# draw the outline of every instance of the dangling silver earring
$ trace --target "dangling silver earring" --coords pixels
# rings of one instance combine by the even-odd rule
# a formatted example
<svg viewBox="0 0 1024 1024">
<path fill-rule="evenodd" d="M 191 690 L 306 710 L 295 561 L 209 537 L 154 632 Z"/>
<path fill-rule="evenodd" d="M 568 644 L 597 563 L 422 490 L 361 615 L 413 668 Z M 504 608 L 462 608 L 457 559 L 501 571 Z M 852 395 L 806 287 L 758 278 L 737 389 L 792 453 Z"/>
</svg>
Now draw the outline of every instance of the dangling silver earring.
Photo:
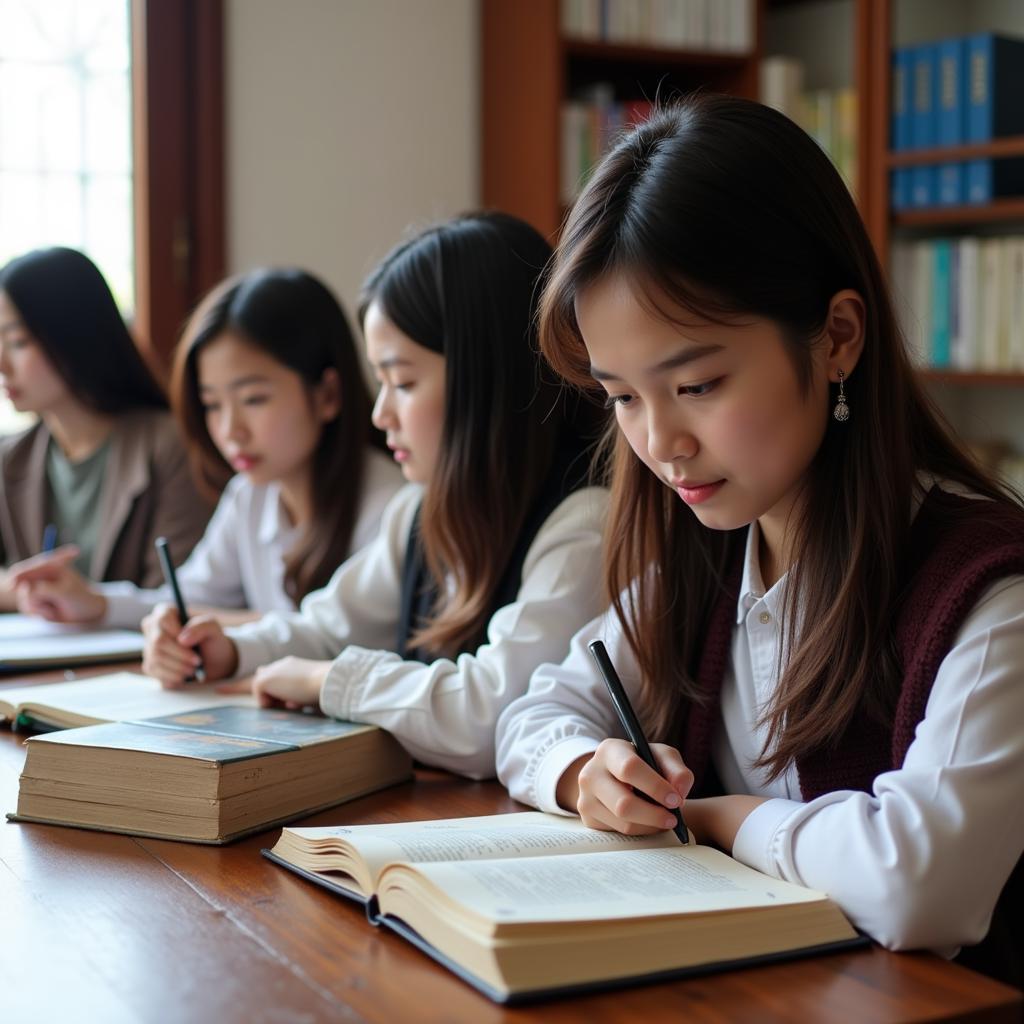
<svg viewBox="0 0 1024 1024">
<path fill-rule="evenodd" d="M 846 402 L 844 387 L 845 372 L 840 368 L 838 371 L 839 385 L 839 395 L 833 413 L 834 419 L 840 422 L 844 422 L 848 420 L 850 415 L 849 407 Z"/>
</svg>

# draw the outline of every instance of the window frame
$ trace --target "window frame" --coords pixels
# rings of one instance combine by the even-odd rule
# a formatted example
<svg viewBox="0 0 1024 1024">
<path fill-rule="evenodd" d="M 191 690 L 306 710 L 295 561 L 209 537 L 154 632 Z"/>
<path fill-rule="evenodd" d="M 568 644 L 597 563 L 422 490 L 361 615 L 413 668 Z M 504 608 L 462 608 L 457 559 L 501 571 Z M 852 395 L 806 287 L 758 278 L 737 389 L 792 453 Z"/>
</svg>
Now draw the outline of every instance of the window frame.
<svg viewBox="0 0 1024 1024">
<path fill-rule="evenodd" d="M 136 279 L 135 336 L 164 372 L 183 324 L 199 298 L 225 275 L 224 130 L 224 41 L 222 0 L 131 0 L 134 242 Z"/>
</svg>

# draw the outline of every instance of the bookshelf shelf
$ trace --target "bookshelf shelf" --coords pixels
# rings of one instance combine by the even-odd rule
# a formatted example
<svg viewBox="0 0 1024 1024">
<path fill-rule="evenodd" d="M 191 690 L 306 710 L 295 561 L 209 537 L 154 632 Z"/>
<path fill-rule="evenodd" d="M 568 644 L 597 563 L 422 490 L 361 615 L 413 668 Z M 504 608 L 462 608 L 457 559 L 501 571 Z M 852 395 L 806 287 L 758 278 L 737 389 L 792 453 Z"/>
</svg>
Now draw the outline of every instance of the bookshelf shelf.
<svg viewBox="0 0 1024 1024">
<path fill-rule="evenodd" d="M 984 387 L 1009 387 L 1014 388 L 1024 386 L 1024 371 L 1018 372 L 994 372 L 938 369 L 922 369 L 919 374 L 923 380 L 932 383 L 979 386 Z"/>
<path fill-rule="evenodd" d="M 665 66 L 707 67 L 736 69 L 744 67 L 751 58 L 751 54 L 712 52 L 697 50 L 682 50 L 671 48 L 605 43 L 563 37 L 562 46 L 567 57 L 599 61 L 630 63 L 648 63 Z"/>
<path fill-rule="evenodd" d="M 947 162 L 956 162 L 976 159 L 1024 156 L 1024 136 L 1013 136 L 999 139 L 991 142 L 951 147 L 938 147 L 926 149 L 887 153 L 887 165 L 892 168 L 926 165 Z"/>
<path fill-rule="evenodd" d="M 895 227 L 922 227 L 967 226 L 986 223 L 1008 223 L 1016 221 L 1024 222 L 1024 197 L 1019 197 L 996 200 L 986 205 L 966 205 L 944 208 L 932 208 L 915 211 L 911 210 L 893 214 L 892 222 Z"/>
</svg>

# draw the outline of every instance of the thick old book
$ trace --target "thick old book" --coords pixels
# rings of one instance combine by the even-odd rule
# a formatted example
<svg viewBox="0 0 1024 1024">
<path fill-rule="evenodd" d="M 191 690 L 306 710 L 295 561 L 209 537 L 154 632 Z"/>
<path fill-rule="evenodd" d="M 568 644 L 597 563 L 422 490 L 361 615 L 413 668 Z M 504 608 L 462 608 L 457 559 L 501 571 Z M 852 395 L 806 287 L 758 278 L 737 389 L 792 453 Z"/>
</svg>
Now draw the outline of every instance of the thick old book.
<svg viewBox="0 0 1024 1024">
<path fill-rule="evenodd" d="M 411 758 L 391 735 L 377 728 L 299 712 L 221 705 L 146 720 L 108 723 L 30 737 L 20 782 L 17 813 L 10 819 L 128 833 L 168 839 L 219 844 L 411 778 Z"/>
<path fill-rule="evenodd" d="M 0 685 L 0 720 L 7 719 L 16 725 L 36 729 L 59 729 L 172 715 L 217 706 L 255 706 L 251 695 L 227 695 L 218 693 L 213 684 L 192 684 L 177 690 L 164 689 L 156 679 L 136 673 L 121 672 L 84 679 L 32 685 Z"/>
<path fill-rule="evenodd" d="M 130 660 L 140 658 L 143 650 L 143 636 L 139 631 L 116 630 L 52 623 L 38 618 L 16 614 L 1 614 L 0 619 L 0 672 L 7 672 Z"/>
<path fill-rule="evenodd" d="M 770 878 L 707 846 L 682 846 L 671 832 L 635 838 L 588 829 L 577 819 L 530 813 L 395 824 L 284 829 L 267 858 L 312 881 L 366 906 L 369 919 L 400 934 L 496 1002 L 513 1003 L 579 991 L 607 988 L 860 945 L 865 942 L 825 894 Z"/>
</svg>

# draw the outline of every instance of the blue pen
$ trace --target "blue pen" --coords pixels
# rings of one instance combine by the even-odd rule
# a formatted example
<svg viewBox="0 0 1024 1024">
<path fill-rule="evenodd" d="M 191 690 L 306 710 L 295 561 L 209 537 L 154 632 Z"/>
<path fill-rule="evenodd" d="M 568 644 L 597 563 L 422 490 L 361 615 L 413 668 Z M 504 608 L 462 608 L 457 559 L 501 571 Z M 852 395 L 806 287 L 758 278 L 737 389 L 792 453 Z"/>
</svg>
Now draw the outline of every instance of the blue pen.
<svg viewBox="0 0 1024 1024">
<path fill-rule="evenodd" d="M 52 552 L 56 547 L 58 536 L 58 530 L 56 524 L 50 523 L 45 527 L 42 540 L 41 553 L 46 554 Z"/>
</svg>

